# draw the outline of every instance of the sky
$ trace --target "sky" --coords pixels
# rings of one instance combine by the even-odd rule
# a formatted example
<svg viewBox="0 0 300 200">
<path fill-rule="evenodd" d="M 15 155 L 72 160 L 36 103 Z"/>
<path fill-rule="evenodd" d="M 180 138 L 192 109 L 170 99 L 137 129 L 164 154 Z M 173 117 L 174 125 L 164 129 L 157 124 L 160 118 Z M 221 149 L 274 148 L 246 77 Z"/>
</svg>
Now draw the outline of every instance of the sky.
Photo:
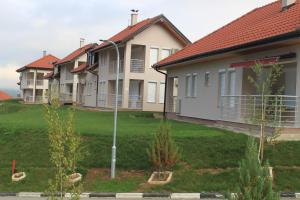
<svg viewBox="0 0 300 200">
<path fill-rule="evenodd" d="M 246 13 L 258 7 L 268 4 L 275 0 L 80 0 L 0 0 L 0 89 L 18 89 L 17 83 L 19 75 L 15 70 L 41 57 L 44 50 L 53 55 L 62 58 L 74 50 L 79 47 L 79 42 L 80 38 L 85 38 L 87 42 L 97 42 L 100 38 L 104 39 L 108 38 L 122 29 L 128 26 L 130 19 L 130 9 L 139 9 L 139 20 L 163 14 L 184 34 L 192 41 L 195 41 Z"/>
</svg>

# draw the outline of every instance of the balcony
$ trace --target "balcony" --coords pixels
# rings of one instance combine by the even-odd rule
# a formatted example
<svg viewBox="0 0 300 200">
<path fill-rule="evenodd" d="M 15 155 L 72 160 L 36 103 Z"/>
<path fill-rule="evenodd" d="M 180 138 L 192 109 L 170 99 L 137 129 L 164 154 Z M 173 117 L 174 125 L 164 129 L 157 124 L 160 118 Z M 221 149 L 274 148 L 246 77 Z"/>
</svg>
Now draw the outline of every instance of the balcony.
<svg viewBox="0 0 300 200">
<path fill-rule="evenodd" d="M 141 95 L 129 95 L 128 100 L 128 107 L 132 109 L 142 109 L 143 103 L 143 99 Z"/>
<path fill-rule="evenodd" d="M 66 72 L 65 76 L 66 75 L 65 77 L 67 81 L 68 79 L 69 81 L 73 80 L 73 74 L 67 71 Z"/>
<path fill-rule="evenodd" d="M 26 86 L 33 86 L 34 84 L 34 79 L 26 79 Z"/>
<path fill-rule="evenodd" d="M 43 86 L 44 84 L 44 80 L 37 79 L 36 81 L 36 85 L 39 86 Z"/>
<path fill-rule="evenodd" d="M 130 64 L 130 72 L 135 73 L 144 73 L 145 69 L 145 61 L 141 59 L 131 59 Z"/>
<path fill-rule="evenodd" d="M 60 96 L 60 101 L 66 103 L 72 103 L 72 93 L 61 93 Z"/>
<path fill-rule="evenodd" d="M 109 101 L 109 106 L 114 107 L 115 107 L 116 99 L 116 94 L 110 94 L 108 95 Z M 121 107 L 122 105 L 122 96 L 120 93 L 118 96 L 118 107 Z"/>
<path fill-rule="evenodd" d="M 228 95 L 226 96 L 222 96 L 220 100 L 221 116 L 221 120 L 242 123 L 257 123 L 261 118 L 263 107 L 266 111 L 265 118 L 265 122 L 267 126 L 274 127 L 287 127 L 300 128 L 299 111 L 298 107 L 300 98 L 299 96 L 277 95 L 267 95 L 263 98 L 259 95 L 244 95 L 232 96 Z"/>
</svg>

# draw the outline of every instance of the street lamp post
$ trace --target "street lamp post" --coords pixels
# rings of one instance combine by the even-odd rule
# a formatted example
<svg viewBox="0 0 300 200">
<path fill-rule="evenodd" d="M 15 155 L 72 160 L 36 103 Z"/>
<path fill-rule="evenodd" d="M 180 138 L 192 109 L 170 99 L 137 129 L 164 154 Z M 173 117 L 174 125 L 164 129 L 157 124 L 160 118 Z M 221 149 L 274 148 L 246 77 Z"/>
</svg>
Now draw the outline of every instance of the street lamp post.
<svg viewBox="0 0 300 200">
<path fill-rule="evenodd" d="M 114 120 L 113 137 L 112 155 L 111 166 L 111 178 L 114 179 L 115 177 L 116 159 L 116 149 L 117 151 L 116 144 L 116 138 L 117 122 L 118 102 L 119 84 L 119 78 L 120 60 L 120 55 L 118 47 L 116 43 L 112 41 L 108 40 L 101 40 L 99 41 L 106 42 L 107 42 L 111 44 L 115 47 L 117 55 L 117 64 L 116 81 L 116 90 L 115 101 L 114 116 Z"/>
</svg>

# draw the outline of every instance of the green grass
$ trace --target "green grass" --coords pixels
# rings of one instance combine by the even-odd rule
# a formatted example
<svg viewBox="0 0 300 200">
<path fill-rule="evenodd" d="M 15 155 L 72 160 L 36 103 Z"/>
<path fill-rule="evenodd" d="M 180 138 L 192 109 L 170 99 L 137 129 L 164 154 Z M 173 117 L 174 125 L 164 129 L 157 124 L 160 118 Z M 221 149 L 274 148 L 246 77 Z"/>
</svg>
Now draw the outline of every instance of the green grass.
<svg viewBox="0 0 300 200">
<path fill-rule="evenodd" d="M 0 191 L 44 191 L 47 186 L 48 179 L 51 175 L 51 166 L 49 162 L 47 132 L 47 125 L 44 118 L 44 105 L 22 105 L 13 100 L 0 104 Z M 191 192 L 204 191 L 225 191 L 234 189 L 238 176 L 235 170 L 212 174 L 198 174 L 197 170 L 203 168 L 236 168 L 244 153 L 247 136 L 215 128 L 175 121 L 170 121 L 172 135 L 182 150 L 182 159 L 183 165 L 179 165 L 176 169 L 172 183 L 162 187 L 153 187 L 144 189 L 151 191 L 186 191 Z M 145 173 L 144 177 L 126 177 L 113 181 L 99 178 L 90 182 L 84 182 L 84 186 L 87 191 L 98 191 L 107 192 L 112 191 L 125 192 L 138 190 L 148 177 L 151 171 L 151 167 L 146 154 L 146 150 L 160 121 L 154 118 L 152 112 L 119 112 L 119 118 L 117 137 L 117 170 L 143 170 Z M 76 110 L 76 128 L 83 138 L 83 147 L 87 150 L 88 154 L 80 164 L 85 168 L 110 168 L 112 138 L 113 112 L 96 112 L 80 110 Z M 283 142 L 271 147 L 267 147 L 265 156 L 270 162 L 272 166 L 300 166 L 300 142 Z M 289 176 L 296 172 L 292 171 L 279 171 L 276 178 L 276 189 L 281 190 L 298 189 Z M 11 184 L 10 179 L 10 169 L 12 160 L 17 160 L 17 168 L 29 173 L 24 183 Z M 66 112 L 69 107 L 62 107 L 62 113 Z M 185 169 L 184 164 L 190 167 Z M 43 180 L 38 180 L 39 176 Z"/>
</svg>

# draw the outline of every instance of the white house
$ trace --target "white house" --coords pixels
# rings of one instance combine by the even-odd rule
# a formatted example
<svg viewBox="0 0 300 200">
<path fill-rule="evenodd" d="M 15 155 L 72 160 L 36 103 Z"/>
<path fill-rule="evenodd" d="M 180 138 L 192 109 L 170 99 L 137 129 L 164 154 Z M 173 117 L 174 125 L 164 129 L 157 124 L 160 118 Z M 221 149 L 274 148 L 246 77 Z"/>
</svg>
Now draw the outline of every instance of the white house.
<svg viewBox="0 0 300 200">
<path fill-rule="evenodd" d="M 146 111 L 162 111 L 164 104 L 165 73 L 156 72 L 151 66 L 158 61 L 167 57 L 191 43 L 164 15 L 161 15 L 138 22 L 138 13 L 134 12 L 131 16 L 131 24 L 127 27 L 108 39 L 117 44 L 120 52 L 120 75 L 118 99 L 118 104 L 121 108 L 128 109 L 136 109 Z M 115 105 L 116 93 L 115 89 L 116 83 L 117 62 L 116 49 L 109 43 L 105 42 L 92 49 L 92 54 L 90 71 L 94 71 L 94 73 L 98 73 L 98 82 L 93 79 L 89 87 L 88 91 L 85 95 L 93 98 L 97 97 L 96 106 L 106 108 L 110 108 Z M 86 105 L 93 105 L 87 102 Z M 94 79 L 96 77 L 90 74 Z M 97 92 L 97 94 L 92 93 Z"/>
<path fill-rule="evenodd" d="M 300 95 L 300 33 L 299 29 L 300 15 L 300 2 L 283 0 L 274 2 L 254 10 L 201 39 L 154 65 L 157 70 L 166 70 L 168 75 L 166 101 L 166 112 L 168 117 L 183 120 L 239 127 L 248 125 L 249 105 L 254 109 L 260 107 L 261 98 L 249 82 L 248 78 L 251 73 L 251 67 L 257 63 L 264 64 L 266 71 L 269 65 L 278 64 L 283 65 L 283 74 L 279 80 L 284 89 L 283 95 L 277 95 L 271 98 L 274 102 L 274 112 L 271 113 L 279 126 L 289 128 L 300 128 L 300 115 L 299 111 Z"/>
<path fill-rule="evenodd" d="M 26 65 L 23 67 L 18 69 L 17 72 L 20 73 L 20 82 L 19 82 L 21 93 L 21 98 L 23 98 L 24 102 L 27 103 L 47 103 L 48 99 L 47 100 L 48 88 L 48 81 L 43 78 L 46 74 L 51 72 L 53 69 L 53 63 L 57 62 L 58 58 L 52 55 L 46 55 L 46 52 L 44 52 L 43 57 L 31 63 Z"/>
</svg>

